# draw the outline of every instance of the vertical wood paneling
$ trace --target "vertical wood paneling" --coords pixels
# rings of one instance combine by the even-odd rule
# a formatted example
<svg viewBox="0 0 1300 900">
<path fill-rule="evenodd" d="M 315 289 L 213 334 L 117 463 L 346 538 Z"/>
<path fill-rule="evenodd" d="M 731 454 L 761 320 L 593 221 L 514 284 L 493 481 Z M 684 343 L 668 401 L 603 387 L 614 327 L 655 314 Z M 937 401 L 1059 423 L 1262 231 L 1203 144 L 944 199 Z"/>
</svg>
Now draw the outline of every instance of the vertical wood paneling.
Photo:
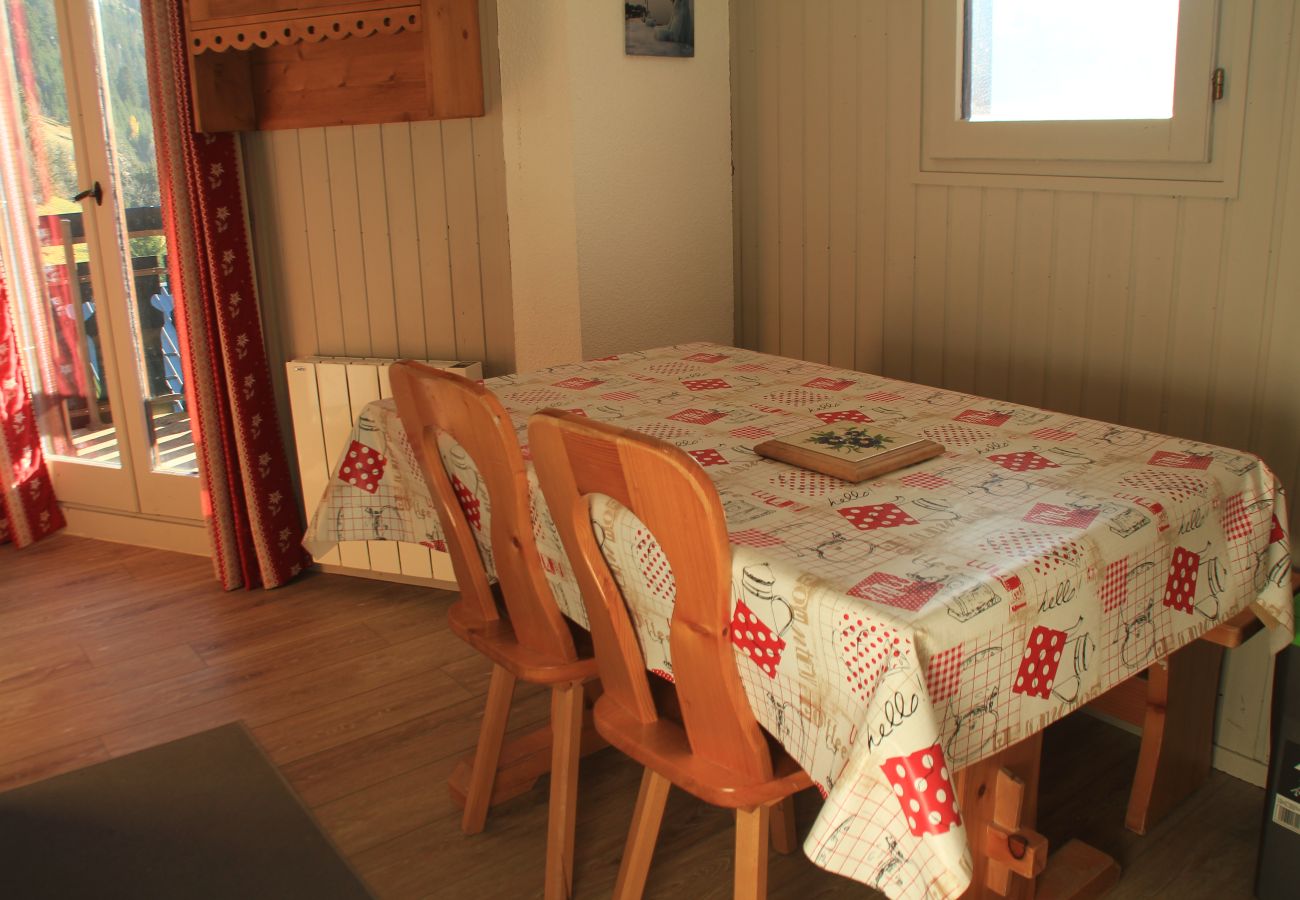
<svg viewBox="0 0 1300 900">
<path fill-rule="evenodd" d="M 308 247 L 308 263 L 312 277 L 311 301 L 315 316 L 317 353 L 341 355 L 346 353 L 343 318 L 340 306 L 340 288 L 336 262 L 331 192 L 321 187 L 331 183 L 324 129 L 313 128 L 298 131 L 298 147 L 301 178 L 301 189 Z"/>
<path fill-rule="evenodd" d="M 456 325 L 452 297 L 451 260 L 444 167 L 443 137 L 441 123 L 433 122 L 412 123 L 412 150 L 416 199 L 417 224 L 425 314 L 425 336 L 427 351 L 432 358 L 451 358 L 457 355 Z"/>
<path fill-rule="evenodd" d="M 354 140 L 360 228 L 367 314 L 370 340 L 368 355 L 387 357 L 396 356 L 398 348 L 392 253 L 381 128 L 372 127 L 354 129 Z"/>
<path fill-rule="evenodd" d="M 881 336 L 882 350 L 881 371 L 888 376 L 906 379 L 914 377 L 912 340 L 914 312 L 912 302 L 916 271 L 916 210 L 912 174 L 919 149 L 919 137 L 912 119 L 921 102 L 919 81 L 912 76 L 919 61 L 903 48 L 920 45 L 920 19 L 907 2 L 889 2 L 883 27 L 874 49 L 869 42 L 865 50 L 875 49 L 887 62 L 885 79 L 869 86 L 876 101 L 871 108 L 876 123 L 884 121 L 886 165 L 880 173 L 886 177 L 884 209 L 885 277 Z"/>
<path fill-rule="evenodd" d="M 756 293 L 743 299 L 747 306 L 755 306 L 758 323 L 757 346 L 765 352 L 780 352 L 780 273 L 781 269 L 780 248 L 781 225 L 780 204 L 780 108 L 778 92 L 779 75 L 775 61 L 779 56 L 779 26 L 776 0 L 754 0 L 758 21 L 755 28 L 756 39 L 757 73 L 755 93 L 768 101 L 755 103 L 757 108 L 755 129 L 759 143 L 754 155 L 760 184 L 756 203 L 745 206 L 758 246 L 758 283 Z"/>
<path fill-rule="evenodd" d="M 949 193 L 946 189 L 932 186 L 923 186 L 917 189 L 915 220 L 916 245 L 913 330 L 912 341 L 912 378 L 924 384 L 939 385 L 943 379 L 943 345 L 945 333 L 947 246 L 948 235 Z"/>
<path fill-rule="evenodd" d="M 1124 399 L 1121 422 L 1143 428 L 1158 429 L 1161 425 L 1163 375 L 1166 363 L 1166 337 L 1169 331 L 1178 227 L 1178 201 L 1168 197 L 1142 197 L 1137 199 L 1135 208 L 1133 254 L 1133 291 L 1129 313 L 1130 322 L 1126 352 Z"/>
<path fill-rule="evenodd" d="M 1017 199 L 1017 227 L 1014 238 L 1013 304 L 1011 338 L 1011 381 L 1009 398 L 1017 402 L 1040 406 L 1044 404 L 1048 357 L 1050 311 L 1053 304 L 1052 262 L 1055 242 L 1052 224 L 1055 220 L 1056 193 L 1042 191 L 1021 191 Z"/>
<path fill-rule="evenodd" d="M 804 147 L 805 140 L 803 110 L 804 81 L 803 42 L 803 4 L 784 3 L 779 5 L 779 75 L 777 100 L 779 113 L 778 131 L 779 177 L 778 201 L 779 253 L 779 350 L 784 355 L 801 356 L 804 348 L 803 308 L 804 304 L 803 275 L 804 266 L 803 251 L 805 238 L 803 205 Z"/>
<path fill-rule="evenodd" d="M 885 130 L 879 126 L 886 114 L 881 85 L 887 84 L 888 68 L 885 34 L 887 10 L 883 4 L 841 0 L 837 8 L 836 31 L 844 41 L 849 34 L 855 35 L 856 74 L 855 85 L 856 144 L 853 151 L 857 159 L 856 184 L 856 300 L 854 361 L 858 369 L 876 372 L 883 370 L 886 251 L 886 185 L 883 176 L 887 163 Z M 848 51 L 837 46 L 837 56 Z"/>
<path fill-rule="evenodd" d="M 1120 418 L 1122 389 L 1125 371 L 1125 354 L 1132 266 L 1134 201 L 1131 196 L 1107 194 L 1097 196 L 1095 200 L 1085 342 L 1085 388 L 1080 409 L 1085 416 L 1115 422 Z"/>
<path fill-rule="evenodd" d="M 407 358 L 429 358 L 425 341 L 424 308 L 422 292 L 420 248 L 416 217 L 414 171 L 412 152 L 411 126 L 407 123 L 392 123 L 381 126 L 381 138 L 383 153 L 384 190 L 387 199 L 388 235 L 391 253 L 394 311 L 397 334 L 397 356 Z"/>
<path fill-rule="evenodd" d="M 976 355 L 981 324 L 980 307 L 983 190 L 978 188 L 958 188 L 949 193 L 946 243 L 947 251 L 947 264 L 945 268 L 943 362 L 942 385 L 964 392 L 974 391 Z"/>
<path fill-rule="evenodd" d="M 804 47 L 799 51 L 804 63 L 803 96 L 801 106 L 804 123 L 803 193 L 804 249 L 803 319 L 804 337 L 802 358 L 827 363 L 829 356 L 829 276 L 830 134 L 830 72 L 828 51 L 831 43 L 830 8 L 826 3 L 802 3 Z"/>
<path fill-rule="evenodd" d="M 734 0 L 732 54 L 733 127 L 736 131 L 733 142 L 734 172 L 733 204 L 737 253 L 734 263 L 736 299 L 734 306 L 736 321 L 736 340 L 744 346 L 757 346 L 759 341 L 759 304 L 744 302 L 759 290 L 759 227 L 763 198 L 761 187 L 762 161 L 766 148 L 759 139 L 760 109 L 756 99 L 759 95 L 758 56 L 758 27 L 757 0 Z"/>
<path fill-rule="evenodd" d="M 857 4 L 851 0 L 836 0 L 830 4 L 827 22 L 829 32 L 828 91 L 829 95 L 828 156 L 828 361 L 835 366 L 854 368 L 858 297 L 856 257 L 858 247 L 857 212 L 859 99 L 858 62 L 856 47 L 858 37 Z"/>
<path fill-rule="evenodd" d="M 977 363 L 974 392 L 983 396 L 1009 397 L 1009 380 L 1017 234 L 1017 192 L 1009 190 L 987 189 L 983 201 L 980 241 L 982 247 L 980 281 L 980 309 L 976 356 Z"/>
<path fill-rule="evenodd" d="M 464 120 L 450 120 L 442 123 L 449 242 L 451 257 L 452 300 L 455 318 L 458 350 L 470 359 L 480 360 L 484 358 L 486 347 L 482 314 L 482 291 L 472 137 L 469 124 Z"/>
<path fill-rule="evenodd" d="M 349 356 L 370 356 L 370 328 L 364 264 L 360 243 L 361 227 L 358 182 L 358 169 L 351 125 L 325 128 L 325 141 L 329 174 L 332 235 L 334 241 L 341 321 L 343 332 L 343 354 Z"/>
<path fill-rule="evenodd" d="M 1081 408 L 1085 359 L 1086 314 L 1091 264 L 1094 195 L 1070 192 L 1057 195 L 1053 226 L 1054 242 L 1052 266 L 1052 297 L 1049 310 L 1048 347 L 1048 365 L 1045 389 L 1045 403 L 1050 408 L 1076 411 Z"/>
</svg>

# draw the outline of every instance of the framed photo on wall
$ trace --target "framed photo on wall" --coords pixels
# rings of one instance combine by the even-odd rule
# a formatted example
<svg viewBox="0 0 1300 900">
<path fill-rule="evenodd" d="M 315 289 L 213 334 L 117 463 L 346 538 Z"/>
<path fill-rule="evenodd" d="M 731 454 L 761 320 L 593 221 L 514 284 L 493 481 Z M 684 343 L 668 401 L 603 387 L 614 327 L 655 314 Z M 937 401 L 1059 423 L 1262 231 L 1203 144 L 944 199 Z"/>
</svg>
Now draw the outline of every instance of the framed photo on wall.
<svg viewBox="0 0 1300 900">
<path fill-rule="evenodd" d="M 694 0 L 623 0 L 625 19 L 625 51 L 627 55 L 674 57 L 694 57 Z"/>
</svg>

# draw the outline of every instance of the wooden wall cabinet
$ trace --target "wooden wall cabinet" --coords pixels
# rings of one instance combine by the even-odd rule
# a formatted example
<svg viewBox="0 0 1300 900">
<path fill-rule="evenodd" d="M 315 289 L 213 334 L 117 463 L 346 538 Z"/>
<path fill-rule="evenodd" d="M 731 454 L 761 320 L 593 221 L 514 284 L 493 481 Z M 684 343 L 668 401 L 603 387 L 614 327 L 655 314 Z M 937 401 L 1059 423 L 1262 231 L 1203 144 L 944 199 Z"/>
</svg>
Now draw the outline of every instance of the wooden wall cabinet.
<svg viewBox="0 0 1300 900">
<path fill-rule="evenodd" d="M 263 130 L 481 116 L 485 112 L 477 0 L 187 0 L 184 11 L 197 127 L 204 132 Z"/>
</svg>

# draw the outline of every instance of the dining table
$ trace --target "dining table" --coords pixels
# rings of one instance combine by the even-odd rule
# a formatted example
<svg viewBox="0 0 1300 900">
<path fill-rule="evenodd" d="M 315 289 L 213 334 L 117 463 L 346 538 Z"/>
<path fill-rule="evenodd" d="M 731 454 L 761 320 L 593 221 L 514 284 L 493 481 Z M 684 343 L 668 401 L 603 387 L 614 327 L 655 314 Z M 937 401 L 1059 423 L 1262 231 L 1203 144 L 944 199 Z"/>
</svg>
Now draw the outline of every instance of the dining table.
<svg viewBox="0 0 1300 900">
<path fill-rule="evenodd" d="M 824 801 L 802 848 L 813 863 L 902 900 L 961 896 L 973 879 L 969 816 L 958 801 L 960 773 L 1029 738 L 1248 608 L 1265 623 L 1274 649 L 1290 642 L 1294 629 L 1287 516 L 1281 484 L 1262 461 L 1249 453 L 1057 412 L 729 346 L 693 342 L 487 379 L 508 412 L 528 459 L 526 425 L 534 411 L 553 407 L 623 426 L 677 445 L 711 476 L 725 510 L 733 556 L 731 637 L 737 666 L 756 718 L 811 777 Z M 445 547 L 427 484 L 390 399 L 365 407 L 312 519 L 304 544 L 314 556 L 345 540 L 396 540 Z M 649 669 L 672 680 L 669 638 L 674 579 L 652 533 L 613 501 L 593 503 L 593 525 L 627 599 Z M 759 456 L 753 446 L 765 440 L 843 421 L 928 439 L 944 446 L 942 456 L 855 484 Z M 586 625 L 584 605 L 530 464 L 533 532 L 555 601 L 571 620 Z M 471 457 L 446 440 L 439 447 L 460 503 L 490 569 L 490 503 Z"/>
</svg>

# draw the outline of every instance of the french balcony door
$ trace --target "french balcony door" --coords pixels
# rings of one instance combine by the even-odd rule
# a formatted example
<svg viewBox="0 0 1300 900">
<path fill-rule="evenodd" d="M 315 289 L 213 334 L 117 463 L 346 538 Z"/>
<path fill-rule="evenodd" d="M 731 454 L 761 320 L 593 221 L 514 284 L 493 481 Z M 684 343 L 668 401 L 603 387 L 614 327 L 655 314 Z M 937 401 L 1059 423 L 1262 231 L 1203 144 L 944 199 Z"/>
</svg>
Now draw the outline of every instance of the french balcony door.
<svg viewBox="0 0 1300 900">
<path fill-rule="evenodd" d="M 0 107 L 5 107 L 5 192 L 0 245 L 51 475 L 61 503 L 107 511 L 191 520 L 200 518 L 199 489 L 166 261 L 170 251 L 163 229 L 139 0 L 3 0 L 7 14 L 0 38 Z"/>
</svg>

